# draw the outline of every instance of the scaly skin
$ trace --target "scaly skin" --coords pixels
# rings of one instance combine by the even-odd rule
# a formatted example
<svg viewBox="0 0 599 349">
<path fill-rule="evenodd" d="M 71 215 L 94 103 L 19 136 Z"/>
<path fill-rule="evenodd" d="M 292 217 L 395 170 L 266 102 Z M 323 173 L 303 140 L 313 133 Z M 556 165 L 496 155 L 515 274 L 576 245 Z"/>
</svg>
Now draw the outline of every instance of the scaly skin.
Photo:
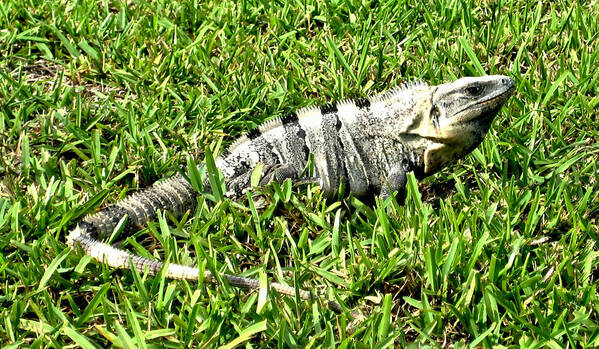
<svg viewBox="0 0 599 349">
<path fill-rule="evenodd" d="M 455 82 L 434 86 L 418 83 L 407 84 L 375 96 L 354 101 L 348 100 L 317 107 L 304 108 L 280 118 L 272 120 L 234 142 L 224 154 L 214 161 L 226 180 L 228 197 L 239 197 L 248 189 L 251 173 L 258 163 L 264 164 L 264 174 L 261 184 L 290 178 L 301 181 L 309 155 L 313 154 L 315 176 L 323 191 L 329 196 L 335 192 L 341 180 L 346 182 L 350 192 L 355 196 L 378 195 L 384 198 L 397 192 L 401 200 L 404 192 L 407 173 L 413 171 L 419 179 L 428 176 L 466 155 L 482 142 L 497 112 L 513 93 L 514 83 L 511 78 L 503 76 L 461 78 Z M 85 254 L 100 262 L 105 262 L 112 267 L 129 269 L 130 263 L 139 271 L 155 275 L 164 267 L 162 262 L 135 255 L 103 243 L 98 239 L 109 235 L 127 215 L 125 230 L 129 231 L 156 219 L 158 210 L 167 211 L 178 217 L 195 207 L 197 193 L 180 173 L 157 183 L 81 220 L 67 237 L 67 244 L 72 247 L 80 246 Z M 165 276 L 172 279 L 199 280 L 199 268 L 172 264 L 166 265 Z M 260 288 L 257 280 L 225 274 L 224 276 L 232 286 L 254 289 Z M 270 283 L 270 288 L 280 294 L 295 296 L 297 289 L 277 283 Z M 297 290 L 301 299 L 310 300 L 316 298 L 309 291 Z M 343 307 L 332 301 L 325 301 L 333 311 L 341 312 Z M 207 270 L 203 276 L 205 281 L 214 283 L 218 280 Z"/>
</svg>

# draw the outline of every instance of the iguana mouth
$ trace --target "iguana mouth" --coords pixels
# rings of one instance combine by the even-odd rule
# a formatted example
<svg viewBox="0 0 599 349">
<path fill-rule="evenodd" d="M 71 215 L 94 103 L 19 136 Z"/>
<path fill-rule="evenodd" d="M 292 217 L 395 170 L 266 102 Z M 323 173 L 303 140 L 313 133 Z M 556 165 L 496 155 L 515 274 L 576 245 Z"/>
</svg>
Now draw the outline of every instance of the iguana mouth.
<svg viewBox="0 0 599 349">
<path fill-rule="evenodd" d="M 484 100 L 477 103 L 473 105 L 467 106 L 457 112 L 456 114 L 459 114 L 466 110 L 476 108 L 483 108 L 494 102 L 499 99 L 507 100 L 511 95 L 513 93 L 514 87 L 512 84 L 511 86 L 501 93 L 489 99 Z M 488 117 L 490 113 L 491 114 L 496 113 L 501 107 L 504 103 L 497 103 L 495 108 L 493 108 L 488 111 L 482 113 L 477 119 Z M 468 122 L 473 119 L 469 119 L 461 122 L 460 123 Z"/>
<path fill-rule="evenodd" d="M 512 86 L 502 93 L 494 97 L 487 100 L 483 101 L 477 105 L 479 105 L 484 106 L 490 104 L 495 101 L 499 99 L 502 99 L 507 100 L 511 95 L 513 91 L 513 86 Z M 500 107 L 495 108 L 495 112 L 496 111 L 500 108 L 503 103 L 498 103 Z"/>
</svg>

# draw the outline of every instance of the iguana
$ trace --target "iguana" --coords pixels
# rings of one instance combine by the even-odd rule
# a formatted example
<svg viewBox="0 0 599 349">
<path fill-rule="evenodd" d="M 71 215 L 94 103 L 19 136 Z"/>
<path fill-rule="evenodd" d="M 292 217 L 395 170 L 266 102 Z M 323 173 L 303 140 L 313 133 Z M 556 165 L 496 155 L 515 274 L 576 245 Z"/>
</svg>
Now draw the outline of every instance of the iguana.
<svg viewBox="0 0 599 349">
<path fill-rule="evenodd" d="M 350 193 L 356 196 L 379 195 L 384 198 L 396 192 L 403 196 L 407 173 L 413 171 L 417 178 L 429 176 L 466 155 L 481 143 L 498 111 L 514 91 L 514 81 L 508 76 L 463 77 L 451 83 L 432 86 L 420 82 L 408 83 L 371 97 L 326 104 L 320 107 L 308 107 L 271 120 L 236 140 L 227 151 L 215 159 L 216 166 L 222 173 L 227 188 L 226 197 L 240 197 L 250 186 L 250 177 L 256 165 L 263 164 L 262 184 L 289 179 L 300 180 L 311 155 L 313 160 L 313 174 L 324 193 L 330 196 L 337 191 L 340 180 L 344 180 Z M 106 244 L 97 240 L 111 234 L 123 217 L 127 216 L 126 229 L 133 229 L 155 219 L 159 210 L 168 211 L 177 217 L 195 206 L 197 192 L 182 173 L 170 178 L 157 183 L 80 220 L 67 236 L 67 244 L 72 247 L 78 246 L 89 256 L 112 267 L 129 269 L 130 263 L 143 273 L 156 274 L 164 267 L 161 261 L 145 258 Z M 166 277 L 175 279 L 199 280 L 199 268 L 170 263 L 165 268 Z M 259 289 L 259 282 L 253 279 L 229 275 L 223 275 L 232 286 Z M 280 294 L 295 296 L 295 288 L 272 282 L 269 287 Z M 298 290 L 299 297 L 307 300 L 315 298 L 309 291 Z M 206 282 L 216 282 L 217 278 L 206 270 L 203 277 Z M 334 301 L 326 301 L 334 311 L 342 311 L 341 306 Z"/>
</svg>

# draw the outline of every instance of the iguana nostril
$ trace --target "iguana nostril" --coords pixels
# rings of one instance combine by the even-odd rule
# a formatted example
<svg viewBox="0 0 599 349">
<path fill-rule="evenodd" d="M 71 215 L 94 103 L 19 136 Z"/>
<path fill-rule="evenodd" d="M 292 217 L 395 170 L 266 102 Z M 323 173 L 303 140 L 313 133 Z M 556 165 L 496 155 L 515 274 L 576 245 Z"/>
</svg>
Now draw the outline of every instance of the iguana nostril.
<svg viewBox="0 0 599 349">
<path fill-rule="evenodd" d="M 508 77 L 505 77 L 501 79 L 503 84 L 511 87 L 515 85 L 514 80 L 512 78 Z"/>
</svg>

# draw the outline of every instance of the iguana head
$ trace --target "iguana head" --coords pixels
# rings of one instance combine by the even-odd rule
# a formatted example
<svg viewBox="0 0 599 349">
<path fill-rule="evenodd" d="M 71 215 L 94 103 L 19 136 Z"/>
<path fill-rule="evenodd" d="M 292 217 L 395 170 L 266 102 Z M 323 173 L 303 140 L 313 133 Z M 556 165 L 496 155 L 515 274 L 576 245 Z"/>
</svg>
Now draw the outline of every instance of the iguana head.
<svg viewBox="0 0 599 349">
<path fill-rule="evenodd" d="M 429 175 L 440 169 L 446 164 L 456 160 L 466 155 L 482 142 L 495 116 L 501 107 L 513 93 L 515 84 L 510 77 L 498 75 L 491 76 L 462 78 L 454 82 L 440 85 L 433 87 L 431 109 L 427 117 L 422 119 L 418 128 L 419 135 L 429 140 L 424 155 L 425 174 Z"/>
</svg>

